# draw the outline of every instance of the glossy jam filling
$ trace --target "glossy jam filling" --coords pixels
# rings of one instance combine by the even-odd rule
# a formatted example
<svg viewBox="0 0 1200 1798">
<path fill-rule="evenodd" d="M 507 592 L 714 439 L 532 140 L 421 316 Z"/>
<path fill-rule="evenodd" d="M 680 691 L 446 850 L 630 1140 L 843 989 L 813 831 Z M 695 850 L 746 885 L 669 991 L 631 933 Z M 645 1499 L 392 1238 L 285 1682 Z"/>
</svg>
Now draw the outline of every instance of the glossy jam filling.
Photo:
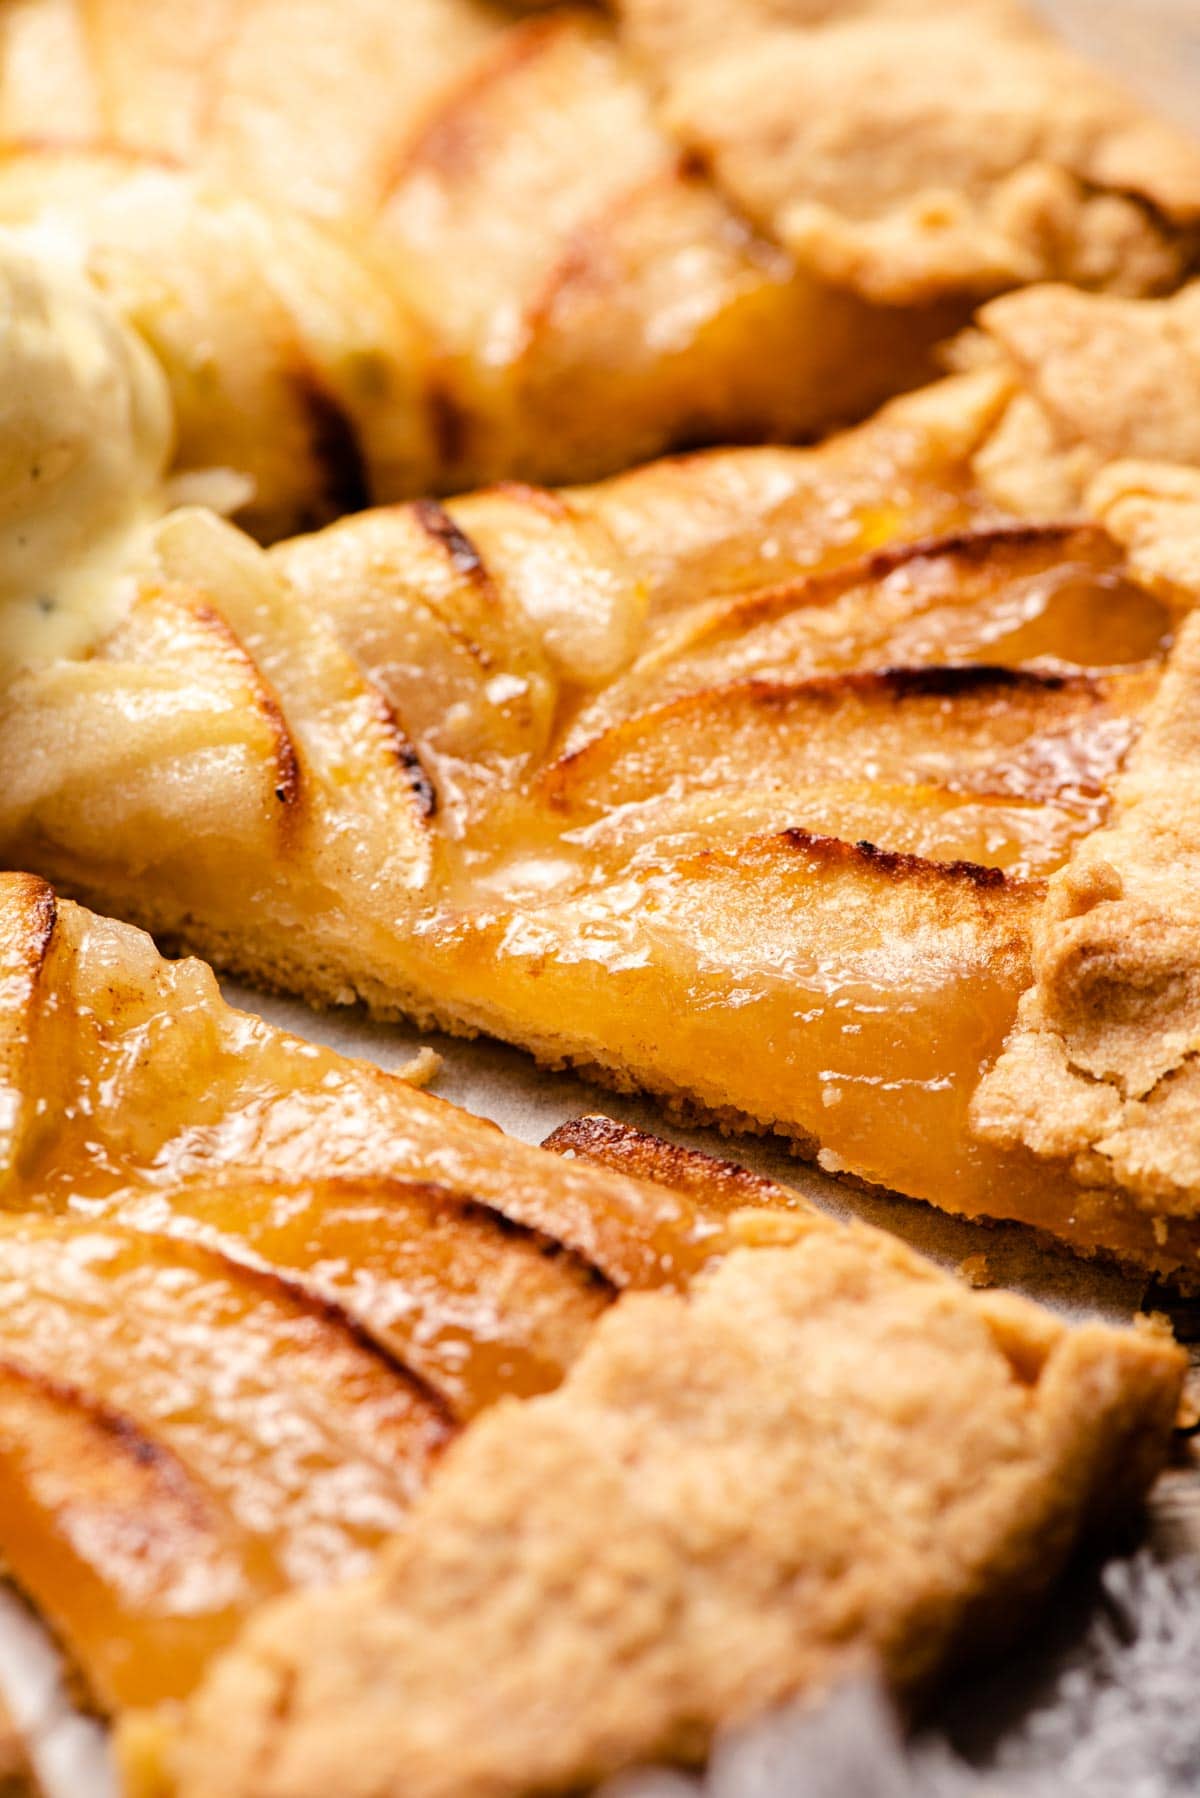
<svg viewBox="0 0 1200 1798">
<path fill-rule="evenodd" d="M 148 1702 L 185 1691 L 212 1652 L 264 1594 L 294 1584 L 326 1583 L 364 1570 L 375 1547 L 396 1529 L 450 1427 L 444 1410 L 401 1369 L 357 1338 L 345 1321 L 270 1274 L 241 1269 L 218 1254 L 107 1226 L 80 1230 L 64 1220 L 16 1218 L 0 1228 L 0 1469 L 7 1567 L 74 1648 L 102 1702 Z"/>
<path fill-rule="evenodd" d="M 380 1344 L 431 1387 L 455 1418 L 465 1421 L 505 1394 L 528 1397 L 558 1384 L 613 1290 L 586 1262 L 524 1231 L 505 1226 L 497 1214 L 441 1190 L 399 1180 L 322 1181 L 186 1187 L 165 1195 L 132 1192 L 97 1208 L 125 1225 L 216 1244 L 299 1278 L 306 1286 L 335 1300 Z"/>
</svg>

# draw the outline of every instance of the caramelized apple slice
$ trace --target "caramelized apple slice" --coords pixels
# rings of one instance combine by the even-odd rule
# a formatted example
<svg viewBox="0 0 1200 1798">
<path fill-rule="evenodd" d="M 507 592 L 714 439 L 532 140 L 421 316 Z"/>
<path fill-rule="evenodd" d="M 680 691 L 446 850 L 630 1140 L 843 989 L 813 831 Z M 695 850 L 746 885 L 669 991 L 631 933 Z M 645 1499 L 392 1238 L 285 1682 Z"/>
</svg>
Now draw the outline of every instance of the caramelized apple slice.
<svg viewBox="0 0 1200 1798">
<path fill-rule="evenodd" d="M 284 1271 L 307 1290 L 331 1299 L 400 1362 L 419 1376 L 461 1421 L 506 1394 L 521 1397 L 556 1387 L 612 1295 L 612 1287 L 582 1260 L 551 1240 L 516 1228 L 492 1210 L 416 1181 L 392 1179 L 230 1184 L 192 1182 L 166 1194 L 118 1193 L 101 1211 L 124 1225 L 199 1240 L 251 1264 Z"/>
<path fill-rule="evenodd" d="M 493 671 L 535 651 L 534 633 L 522 629 L 524 616 L 507 583 L 500 585 L 459 516 L 435 500 L 423 499 L 408 505 L 379 509 L 334 523 L 322 531 L 275 545 L 269 556 L 316 611 L 325 611 L 371 645 L 377 633 L 386 633 L 390 608 L 426 610 L 485 667 Z M 388 666 L 386 634 L 379 665 Z M 534 661 L 544 678 L 544 663 Z"/>
<path fill-rule="evenodd" d="M 277 1276 L 237 1266 L 212 1250 L 98 1223 L 81 1229 L 44 1217 L 0 1221 L 0 1475 L 4 1488 L 0 1545 L 14 1579 L 40 1604 L 104 1704 L 124 1704 L 182 1694 L 220 1641 L 267 1589 L 335 1580 L 362 1570 L 380 1542 L 396 1529 L 451 1426 L 442 1408 L 399 1367 L 363 1341 L 342 1315 L 305 1297 Z"/>
<path fill-rule="evenodd" d="M 618 198 L 677 161 L 673 144 L 655 124 L 647 95 L 621 63 L 609 30 L 581 13 L 563 13 L 516 26 L 431 108 L 423 129 L 411 138 L 380 216 L 381 239 L 402 290 L 440 343 L 451 375 L 444 443 L 443 485 L 516 472 L 548 447 L 530 438 L 510 373 L 537 321 L 534 309 L 545 282 L 583 228 Z"/>
<path fill-rule="evenodd" d="M 54 894 L 44 883 L 31 876 L 0 874 L 0 1194 L 23 1154 L 27 1137 L 35 1123 L 40 1078 L 34 1050 L 35 1022 L 42 1008 L 46 963 L 59 915 Z"/>
<path fill-rule="evenodd" d="M 440 796 L 444 801 L 454 793 L 454 774 L 465 764 L 510 770 L 514 758 L 526 759 L 544 749 L 550 733 L 557 688 L 537 640 L 461 525 L 440 505 L 429 501 L 354 517 L 315 535 L 276 546 L 271 558 L 308 604 L 330 622 L 342 642 L 372 675 L 441 772 Z"/>
<path fill-rule="evenodd" d="M 852 669 L 965 662 L 1014 663 L 1042 660 L 1101 668 L 1156 659 L 1169 638 L 1170 618 L 1164 605 L 1122 575 L 1118 552 L 1102 532 L 1083 528 L 1029 527 L 983 531 L 939 542 L 888 549 L 849 569 L 698 607 L 667 622 L 631 670 L 577 716 L 564 748 L 570 753 L 618 720 L 679 696 L 749 678 L 778 681 Z"/>
<path fill-rule="evenodd" d="M 619 868 L 721 848 L 732 850 L 748 836 L 771 836 L 784 827 L 938 862 L 967 862 L 1029 878 L 1045 876 L 1061 865 L 1075 843 L 1103 817 L 1106 801 L 1101 793 L 1075 805 L 955 792 L 936 785 L 829 779 L 813 787 L 737 788 L 685 799 L 660 798 L 627 805 L 567 832 L 558 859 L 564 874 L 577 869 L 579 880 L 613 875 Z M 534 873 L 533 892 L 544 891 L 546 857 L 501 864 L 494 883 L 517 895 L 526 867 Z"/>
<path fill-rule="evenodd" d="M 51 858 L 60 839 L 71 843 L 70 855 L 99 868 L 133 853 L 145 871 L 154 837 L 164 857 L 158 815 L 172 801 L 189 820 L 189 877 L 193 905 L 199 892 L 227 882 L 230 854 L 266 862 L 284 849 L 289 813 L 298 801 L 298 753 L 273 695 L 227 623 L 190 594 L 177 588 L 145 593 L 97 658 L 52 662 L 18 678 L 6 691 L 0 721 L 0 754 L 7 771 L 0 800 L 0 831 L 14 831 L 25 818 Z M 64 782 L 60 743 L 75 745 L 70 778 Z M 120 818 L 131 834 L 114 848 L 114 822 Z"/>
<path fill-rule="evenodd" d="M 1030 875 L 1058 867 L 1075 839 L 1104 820 L 1107 785 L 1136 733 L 1138 716 L 1158 685 L 1157 667 L 1104 676 L 1060 675 L 970 665 L 836 675 L 796 683 L 749 681 L 684 697 L 625 720 L 549 767 L 536 783 L 539 796 L 564 820 L 566 839 L 587 859 L 628 849 L 700 847 L 789 826 L 941 860 L 969 860 Z"/>
<path fill-rule="evenodd" d="M 897 369 L 910 384 L 933 371 L 931 348 L 966 319 L 962 303 L 896 308 L 870 306 L 845 288 L 814 280 L 773 242 L 756 235 L 701 169 L 687 167 L 611 33 L 584 9 L 558 9 L 516 28 L 436 98 L 398 165 L 396 184 L 382 209 L 380 235 L 397 284 L 443 351 L 431 392 L 440 430 L 442 488 L 515 475 L 554 481 L 603 474 L 680 442 L 771 439 L 816 434 L 835 420 L 861 415 L 897 389 Z"/>
<path fill-rule="evenodd" d="M 0 1078 L 19 1072 L 20 1085 L 0 1087 L 1 1136 L 0 1201 L 10 1207 L 106 1201 L 133 1188 L 170 1197 L 186 1189 L 273 1179 L 297 1184 L 331 1177 L 415 1181 L 539 1232 L 573 1249 L 619 1286 L 673 1279 L 689 1256 L 703 1261 L 716 1225 L 678 1197 L 558 1162 L 368 1063 L 350 1061 L 224 1005 L 210 969 L 195 960 L 165 962 L 144 933 L 56 901 L 44 884 L 26 876 L 0 875 L 0 998 L 4 1053 Z"/>
<path fill-rule="evenodd" d="M 0 1542 L 7 1575 L 31 1598 L 69 1651 L 93 1701 L 106 1709 L 183 1694 L 196 1683 L 214 1654 L 234 1637 L 249 1611 L 285 1585 L 269 1547 L 239 1526 L 204 1483 L 130 1417 L 98 1401 L 74 1383 L 60 1383 L 19 1364 L 0 1361 L 0 1493 L 4 1494 Z"/>
<path fill-rule="evenodd" d="M 82 11 L 73 2 L 67 6 L 38 4 L 0 11 L 0 112 L 6 144 L 43 140 L 47 119 L 56 119 L 56 138 L 73 140 L 93 138 L 100 129 L 94 50 Z"/>
<path fill-rule="evenodd" d="M 239 0 L 199 0 L 189 8 L 188 34 L 180 34 L 167 8 L 144 15 L 135 0 L 88 0 L 87 6 L 69 9 L 80 16 L 80 28 L 86 35 L 86 52 L 97 93 L 103 104 L 101 131 L 110 142 L 183 161 L 195 155 L 211 102 L 213 73 L 226 49 L 237 16 Z"/>
<path fill-rule="evenodd" d="M 493 370 L 519 353 L 528 322 L 520 306 L 534 298 L 573 234 L 623 192 L 651 178 L 675 160 L 674 146 L 658 128 L 642 87 L 621 64 L 611 33 L 598 21 L 580 14 L 561 14 L 520 24 L 441 97 L 408 147 L 381 213 L 385 240 L 403 251 L 402 263 L 447 344 L 454 349 L 487 340 Z M 462 281 L 462 263 L 469 258 L 473 279 Z M 496 205 L 499 194 L 508 197 L 507 211 Z M 535 217 L 541 230 L 523 229 Z"/>
<path fill-rule="evenodd" d="M 509 483 L 456 502 L 455 517 L 468 539 L 479 545 L 482 565 L 492 570 L 495 584 L 505 593 L 509 608 L 534 631 L 560 678 L 588 689 L 604 684 L 630 662 L 642 638 L 645 618 L 645 591 L 637 569 L 617 551 L 608 532 L 585 512 L 577 512 L 563 496 L 537 488 Z"/>
<path fill-rule="evenodd" d="M 215 602 L 282 705 L 297 742 L 309 793 L 300 795 L 303 804 L 325 828 L 316 833 L 315 850 L 347 820 L 348 793 L 353 795 L 354 831 L 374 838 L 368 880 L 390 876 L 399 890 L 417 888 L 427 873 L 430 851 L 424 826 L 432 801 L 416 755 L 378 689 L 325 629 L 295 604 L 287 585 L 276 578 L 268 559 L 242 536 L 199 509 L 171 513 L 156 531 L 154 550 L 164 578 Z M 339 844 L 334 858 L 357 872 L 358 857 Z"/>
<path fill-rule="evenodd" d="M 405 143 L 439 91 L 500 37 L 505 23 L 502 12 L 465 0 L 407 0 L 401 22 L 389 0 L 355 0 L 354 5 L 332 8 L 323 0 L 256 0 L 254 5 L 235 7 L 223 53 L 208 64 L 207 167 L 214 178 L 236 189 L 252 186 L 299 210 L 337 217 L 367 217 L 380 200 Z"/>
<path fill-rule="evenodd" d="M 52 663 L 31 670 L 14 683 L 0 720 L 0 752 L 16 771 L 0 800 L 0 834 L 29 861 L 104 894 L 115 910 L 142 908 L 155 925 L 199 918 L 260 972 L 285 950 L 287 921 L 303 910 L 334 938 L 352 932 L 345 908 L 357 900 L 364 910 L 385 881 L 392 925 L 414 904 L 433 861 L 428 824 L 432 794 L 417 757 L 380 692 L 326 629 L 302 610 L 253 543 L 208 514 L 180 510 L 155 534 L 155 566 L 131 612 L 88 662 Z M 262 921 L 257 938 L 245 928 L 250 918 Z"/>
<path fill-rule="evenodd" d="M 431 500 L 346 521 L 316 536 L 280 546 L 272 553 L 277 566 L 375 679 L 439 770 L 441 795 L 453 813 L 462 784 L 486 770 L 510 782 L 523 764 L 547 748 L 561 680 L 587 687 L 603 682 L 631 660 L 643 631 L 644 587 L 598 523 L 553 493 L 510 485 L 456 502 L 451 512 Z"/>
<path fill-rule="evenodd" d="M 573 502 L 593 512 L 647 581 L 652 618 L 693 606 L 699 599 L 748 592 L 852 561 L 885 546 L 963 530 L 978 519 L 975 497 L 968 489 L 968 458 L 1007 398 L 1008 383 L 985 372 L 941 382 L 892 402 L 860 428 L 839 433 L 814 449 L 749 447 L 662 458 L 572 494 Z"/>
<path fill-rule="evenodd" d="M 935 782 L 952 790 L 1043 800 L 1094 793 L 1112 774 L 1136 733 L 1136 720 L 1158 686 L 1158 668 L 1101 677 L 1053 674 L 976 665 L 883 670 L 785 682 L 745 681 L 666 702 L 620 724 L 552 765 L 538 780 L 542 797 L 573 821 L 666 792 L 696 793 L 733 786 L 814 785 L 831 780 Z"/>
</svg>

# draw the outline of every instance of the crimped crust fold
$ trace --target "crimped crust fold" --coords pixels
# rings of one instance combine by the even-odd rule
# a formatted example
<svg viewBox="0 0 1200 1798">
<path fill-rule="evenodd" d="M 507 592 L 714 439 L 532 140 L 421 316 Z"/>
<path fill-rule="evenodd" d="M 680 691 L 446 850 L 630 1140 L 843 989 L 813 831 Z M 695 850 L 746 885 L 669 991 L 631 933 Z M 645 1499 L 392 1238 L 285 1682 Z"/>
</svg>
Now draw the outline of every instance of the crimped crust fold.
<svg viewBox="0 0 1200 1798">
<path fill-rule="evenodd" d="M 817 1691 L 876 1652 L 902 1690 L 923 1684 L 951 1651 L 1003 1637 L 1061 1559 L 1090 1511 L 1143 1486 L 1174 1406 L 1182 1358 L 1161 1336 L 1087 1326 L 1076 1332 L 1010 1296 L 973 1295 L 876 1231 L 771 1218 L 766 1245 L 735 1253 L 688 1296 L 636 1295 L 608 1313 L 557 1395 L 494 1409 L 458 1442 L 371 1582 L 263 1611 L 187 1712 L 180 1731 L 136 1726 L 124 1739 L 133 1792 L 167 1789 L 185 1798 L 344 1798 L 485 1798 L 578 1788 L 638 1760 L 703 1756 L 714 1729 L 799 1691 Z"/>
<path fill-rule="evenodd" d="M 974 1124 L 984 1138 L 1068 1163 L 1085 1185 L 1122 1187 L 1157 1217 L 1194 1217 L 1200 1207 L 1200 801 L 1200 617 L 1192 613 L 1184 621 L 1157 699 L 1115 790 L 1115 819 L 1080 842 L 1066 867 L 1053 878 L 1032 939 L 1034 983 L 1022 1000 L 1017 1027 L 972 1103 Z M 1190 558 L 1200 540 L 1200 506 L 1180 505 L 1176 473 L 1168 471 L 1159 501 L 1127 488 L 1137 471 L 1115 472 L 1098 497 L 1135 529 L 1144 529 L 1146 506 L 1169 510 L 1176 528 L 1168 549 L 1179 573 L 1180 515 L 1191 519 Z"/>
<path fill-rule="evenodd" d="M 985 0 L 965 13 L 953 0 L 858 0 L 850 6 L 756 0 L 740 9 L 737 37 L 731 42 L 726 7 L 694 7 L 685 0 L 619 0 L 628 36 L 661 94 L 665 118 L 737 201 L 806 265 L 881 302 L 908 303 L 957 289 L 983 294 L 1020 283 L 1058 278 L 1119 291 L 1164 291 L 1175 285 L 1193 250 L 1179 244 L 1200 217 L 1200 149 L 1170 125 L 1147 118 L 1138 104 L 1058 42 L 1016 0 Z"/>
</svg>

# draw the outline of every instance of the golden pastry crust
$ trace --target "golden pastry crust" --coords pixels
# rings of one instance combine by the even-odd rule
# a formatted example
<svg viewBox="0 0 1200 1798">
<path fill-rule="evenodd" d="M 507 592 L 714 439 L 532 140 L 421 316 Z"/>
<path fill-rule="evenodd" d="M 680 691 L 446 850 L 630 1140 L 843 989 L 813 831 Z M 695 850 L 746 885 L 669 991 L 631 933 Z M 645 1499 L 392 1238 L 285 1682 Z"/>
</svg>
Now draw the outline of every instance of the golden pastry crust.
<svg viewBox="0 0 1200 1798">
<path fill-rule="evenodd" d="M 1020 1142 L 1040 1156 L 1068 1162 L 1085 1185 L 1121 1187 L 1159 1219 L 1164 1241 L 1169 1217 L 1194 1218 L 1200 1205 L 1200 926 L 1195 897 L 1200 884 L 1200 804 L 1195 793 L 1200 751 L 1200 621 L 1193 614 L 1183 624 L 1158 696 L 1115 792 L 1115 819 L 1081 843 L 1062 872 L 1054 877 L 1033 933 L 1033 985 L 1022 1001 L 1017 1028 L 975 1097 L 972 1116 L 981 1135 L 1006 1144 Z M 1193 529 L 1200 530 L 1200 509 L 1192 509 Z"/>
<path fill-rule="evenodd" d="M 1168 124 L 1146 119 L 1139 105 L 1060 45 L 1016 0 L 989 0 L 971 7 L 968 26 L 955 0 L 860 0 L 852 6 L 755 0 L 739 9 L 736 39 L 730 40 L 728 7 L 694 7 L 685 0 L 620 0 L 618 11 L 645 68 L 661 88 L 664 117 L 732 195 L 806 265 L 877 300 L 908 303 L 950 291 L 985 293 L 1013 284 L 1057 278 L 1118 291 L 1165 291 L 1176 285 L 1195 250 L 1191 234 L 1200 218 L 1200 149 Z"/>
<path fill-rule="evenodd" d="M 1008 405 L 974 456 L 974 470 L 995 503 L 1030 517 L 1062 516 L 1083 504 L 1090 480 L 1109 463 L 1126 457 L 1191 465 L 1200 464 L 1200 285 L 1196 284 L 1167 300 L 1134 302 L 1106 296 L 1088 296 L 1061 285 L 1038 288 L 993 301 L 979 313 L 979 332 L 963 346 L 961 360 L 981 360 L 1009 370 L 1015 383 Z"/>
<path fill-rule="evenodd" d="M 1098 532 L 995 529 L 995 506 L 1041 514 L 1045 498 L 1004 489 L 1023 406 L 1064 508 L 1119 440 L 1129 450 L 1190 460 L 1191 295 L 1127 327 L 1169 347 L 1106 419 L 1077 418 L 1055 383 L 1074 355 L 1047 332 L 1028 370 L 1001 320 L 995 365 L 897 409 L 856 446 L 650 471 L 589 494 L 509 489 L 376 517 L 266 559 L 208 518 L 175 516 L 158 533 L 135 607 L 89 659 L 28 667 L 2 697 L 0 831 L 14 852 L 276 984 L 519 1036 L 539 1050 L 807 1140 L 896 1045 L 918 1108 L 951 1083 L 927 1043 L 976 1068 L 1027 979 L 1075 1063 L 1170 1091 L 1161 1115 L 1108 1115 L 1039 1042 L 1037 1078 L 1069 1086 L 1049 1139 L 1013 1129 L 979 1180 L 961 1106 L 931 1110 L 897 1155 L 830 1128 L 826 1164 L 917 1185 L 929 1136 L 961 1148 L 965 1207 L 1054 1155 L 1060 1205 L 1096 1179 L 1190 1219 L 1200 1177 L 1171 1131 L 1192 1121 L 1195 934 L 1166 891 L 1185 816 L 1151 801 L 1109 833 L 1136 902 L 1092 940 L 1123 992 L 1113 1021 L 1056 947 L 1037 876 L 1096 821 L 1096 794 L 1133 733 L 1156 675 L 880 669 L 881 657 L 1007 642 L 992 587 L 1064 596 L 1097 580 L 1109 596 L 1096 636 L 1158 654 L 1162 620 Z M 546 1161 L 386 1080 L 225 1013 L 202 969 L 167 970 L 147 944 L 13 877 L 0 898 L 0 1172 L 8 1205 L 87 1206 L 89 1266 L 102 1250 L 166 1294 L 202 1277 L 227 1319 L 269 1312 L 304 1340 L 331 1439 L 351 1386 L 416 1445 L 375 1469 L 375 1430 L 356 1424 L 374 1535 L 393 1526 L 444 1440 L 497 1393 L 560 1391 L 472 1423 L 369 1585 L 265 1613 L 182 1724 L 127 1729 L 129 1775 L 195 1798 L 407 1789 L 434 1798 L 578 1785 L 646 1755 L 698 1756 L 716 1728 L 878 1652 L 901 1689 L 931 1678 L 954 1646 L 1008 1630 L 1083 1529 L 1138 1500 L 1162 1459 L 1182 1358 L 1160 1335 L 1066 1328 L 1005 1298 L 973 1298 L 882 1238 L 808 1218 L 728 1221 L 735 1198 L 788 1203 L 776 1190 L 642 1149 L 622 1176 Z M 66 221 L 119 310 L 152 340 L 172 383 L 185 468 L 227 454 L 259 484 L 248 519 L 266 537 L 384 494 L 501 470 L 583 476 L 687 434 L 804 432 L 913 379 L 968 295 L 1048 272 L 1115 290 L 1169 289 L 1194 262 L 1197 162 L 995 3 L 985 75 L 998 169 L 979 169 L 955 110 L 873 194 L 864 220 L 817 176 L 813 142 L 792 146 L 817 199 L 767 192 L 754 143 L 709 141 L 718 179 L 677 157 L 603 24 L 567 14 L 510 29 L 472 3 L 413 7 L 397 106 L 394 6 L 205 5 L 185 46 L 162 15 L 143 34 L 128 0 L 70 9 L 53 81 L 75 91 L 81 129 L 118 147 L 12 152 L 0 170 L 0 214 Z M 154 1431 L 52 1372 L 5 1365 L 6 1447 L 44 1445 L 51 1475 L 83 1464 L 49 1416 L 97 1439 L 99 1515 L 119 1465 L 151 1533 L 182 1502 L 200 1539 L 207 1499 L 251 1483 L 209 1463 L 192 1491 Z M 1093 483 L 1089 504 L 1171 608 L 1191 599 L 1190 486 L 1127 466 Z M 934 7 L 869 8 L 844 40 L 810 33 L 802 78 L 833 97 L 858 145 L 879 127 L 862 75 L 900 50 L 914 71 L 946 47 Z M 594 792 L 634 809 L 709 730 L 735 801 L 670 812 L 657 863 L 606 839 Z M 864 1018 L 892 1013 L 841 1082 L 810 1039 L 792 1070 L 795 976 L 837 952 Z M 0 1257 L 25 1305 L 56 1302 L 80 1236 L 59 1214 L 0 1230 Z M 535 771 L 538 804 L 582 832 L 599 877 L 542 907 L 538 840 L 502 804 Z M 1187 760 L 1181 691 L 1200 655 L 1186 630 L 1121 803 Z M 734 1089 L 720 1024 L 732 965 L 767 1021 L 778 1085 Z M 920 792 L 828 795 L 838 752 L 901 763 L 935 730 Z M 0 114 L 11 132 L 31 103 L 12 78 L 42 28 L 36 3 L 0 27 Z M 691 61 L 669 113 L 691 139 L 687 105 L 723 96 Z M 619 1286 L 682 1282 L 745 1237 L 694 1289 L 608 1304 Z M 1080 851 L 1072 902 L 1103 907 L 1119 895 Z M 832 630 L 787 638 L 798 614 L 830 617 L 868 664 L 841 666 Z M 355 133 L 342 130 L 348 79 L 379 60 Z M 132 1415 L 154 1308 L 119 1376 Z M 1159 434 L 1139 434 L 1152 391 L 1181 396 Z M 965 207 L 928 192 L 924 155 L 964 188 Z M 749 71 L 772 119 L 774 38 Z M 1120 959 L 1129 921 L 1155 926 L 1153 953 Z M 722 646 L 744 633 L 749 659 L 714 686 Z M 1052 789 L 1016 726 L 1073 778 Z M 372 249 L 361 257 L 341 228 L 371 216 Z M 295 214 L 262 202 L 265 168 Z M 1187 1232 L 1156 1248 L 1194 1262 Z M 798 773 L 779 739 L 804 737 Z M 309 140 L 342 152 L 317 169 Z M 929 96 L 905 82 L 902 115 Z"/>
<path fill-rule="evenodd" d="M 638 1760 L 701 1757 L 715 1728 L 800 1691 L 816 1691 L 874 1652 L 902 1689 L 924 1683 L 952 1650 L 1005 1635 L 1098 1502 L 1120 1508 L 1151 1472 L 1176 1401 L 1182 1358 L 1163 1338 L 1088 1326 L 1074 1333 L 1015 1299 L 971 1294 L 875 1231 L 803 1222 L 772 1229 L 778 1244 L 735 1253 L 686 1297 L 624 1299 L 602 1322 L 558 1394 L 493 1410 L 457 1443 L 370 1583 L 264 1611 L 173 1730 L 129 1733 L 126 1760 L 132 1791 L 168 1789 L 184 1798 L 313 1798 L 334 1786 L 348 1798 L 403 1791 L 415 1798 L 497 1798 L 530 1790 L 574 1790 Z"/>
<path fill-rule="evenodd" d="M 1200 469 L 1153 462 L 1121 462 L 1110 465 L 1092 482 L 1087 495 L 1087 508 L 1125 548 L 1139 579 L 1161 591 L 1168 601 L 1181 609 L 1191 609 L 1200 593 Z"/>
</svg>

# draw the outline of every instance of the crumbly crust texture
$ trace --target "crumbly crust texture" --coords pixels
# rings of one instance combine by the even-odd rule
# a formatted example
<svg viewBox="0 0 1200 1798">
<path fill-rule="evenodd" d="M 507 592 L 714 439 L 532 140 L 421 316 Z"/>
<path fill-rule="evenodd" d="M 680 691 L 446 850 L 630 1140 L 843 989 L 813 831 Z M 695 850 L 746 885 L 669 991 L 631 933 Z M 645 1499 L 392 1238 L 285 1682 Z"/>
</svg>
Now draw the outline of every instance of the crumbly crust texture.
<svg viewBox="0 0 1200 1798">
<path fill-rule="evenodd" d="M 1014 383 L 1008 405 L 974 456 L 974 470 L 983 488 L 996 504 L 1034 518 L 1062 516 L 1082 506 L 1091 480 L 1113 460 L 1134 458 L 1190 466 L 1200 463 L 1200 282 L 1165 300 L 1134 302 L 1111 296 L 1088 295 L 1063 285 L 1047 285 L 992 301 L 979 315 L 977 331 L 958 349 L 958 361 L 984 361 L 1008 370 Z"/>
<path fill-rule="evenodd" d="M 1200 594 L 1200 468 L 1132 461 L 1110 464 L 1092 483 L 1087 496 L 1088 509 L 1101 520 L 1110 534 L 1126 548 L 1131 568 L 1139 580 L 1182 609 L 1191 609 Z"/>
<path fill-rule="evenodd" d="M 1200 617 L 1192 613 L 1183 624 L 1158 696 L 1116 790 L 1116 815 L 1110 826 L 1087 837 L 1051 884 L 1033 935 L 1034 982 L 1005 1051 L 978 1090 L 972 1110 L 976 1127 L 989 1141 L 1023 1144 L 1042 1157 L 1067 1161 L 1085 1184 L 1121 1186 L 1158 1216 L 1195 1217 L 1200 1205 L 1200 810 L 1196 774 L 1200 761 Z M 1152 540 L 1158 558 L 1197 560 L 1200 514 L 1193 481 L 1167 469 L 1157 496 L 1150 470 L 1118 469 L 1099 491 L 1099 503 L 1136 536 L 1165 511 L 1172 535 Z"/>
<path fill-rule="evenodd" d="M 638 1759 L 701 1756 L 713 1729 L 798 1690 L 816 1690 L 876 1651 L 902 1688 L 923 1682 L 955 1643 L 972 1647 L 1006 1630 L 1062 1557 L 1088 1511 L 1142 1487 L 1175 1402 L 1181 1355 L 1158 1335 L 1088 1326 L 1075 1332 L 1012 1297 L 972 1294 L 878 1232 L 771 1217 L 776 1245 L 736 1252 L 689 1296 L 635 1296 L 608 1314 L 557 1395 L 494 1409 L 456 1445 L 373 1581 L 263 1612 L 196 1701 L 167 1760 L 181 1798 L 316 1798 L 335 1788 L 347 1798 L 494 1798 L 534 1790 L 573 1790 Z M 131 1733 L 135 1764 L 152 1738 Z"/>
<path fill-rule="evenodd" d="M 666 119 L 746 210 L 822 276 L 888 303 L 908 303 L 959 288 L 984 293 L 1018 283 L 1059 278 L 1126 291 L 1163 291 L 1177 283 L 1182 266 L 1177 236 L 1200 218 L 1200 150 L 1170 125 L 1146 118 L 1137 104 L 1057 41 L 1016 0 L 985 0 L 970 7 L 970 29 L 954 0 L 782 0 L 752 0 L 740 9 L 737 35 L 731 42 L 727 8 L 678 0 L 619 0 L 626 31 L 660 91 Z"/>
</svg>

